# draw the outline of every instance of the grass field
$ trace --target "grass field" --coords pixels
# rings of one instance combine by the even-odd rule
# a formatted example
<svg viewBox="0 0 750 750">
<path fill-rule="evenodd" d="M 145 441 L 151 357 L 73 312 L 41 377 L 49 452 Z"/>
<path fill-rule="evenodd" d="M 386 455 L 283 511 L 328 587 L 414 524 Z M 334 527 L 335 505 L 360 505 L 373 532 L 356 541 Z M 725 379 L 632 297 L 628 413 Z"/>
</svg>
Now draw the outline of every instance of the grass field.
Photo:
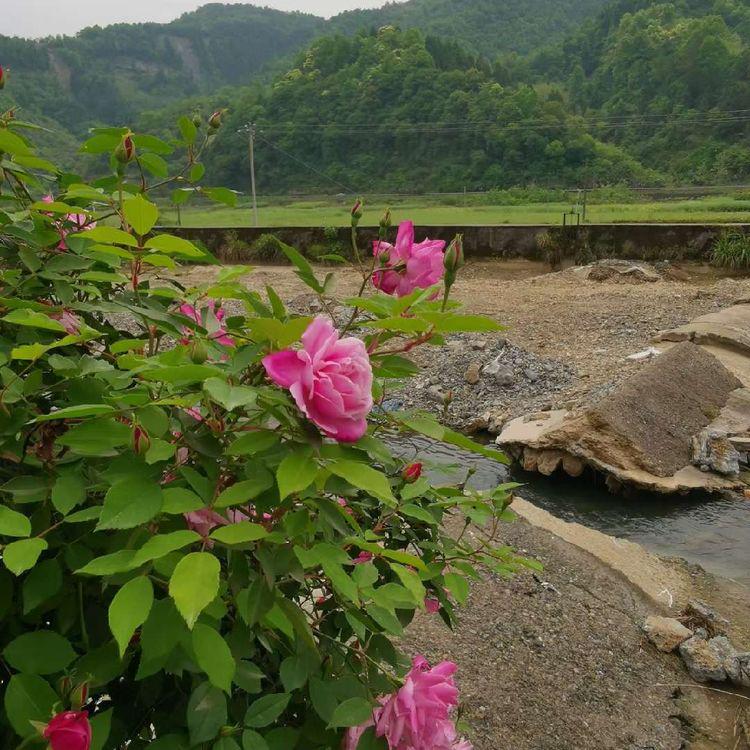
<svg viewBox="0 0 750 750">
<path fill-rule="evenodd" d="M 638 222 L 687 223 L 726 223 L 750 221 L 750 200 L 733 197 L 712 196 L 690 199 L 619 203 L 605 203 L 589 205 L 586 218 L 589 223 L 629 223 Z M 571 209 L 570 203 L 541 203 L 522 205 L 441 205 L 428 197 L 391 203 L 394 223 L 408 218 L 421 225 L 561 224 L 564 212 Z M 280 202 L 263 201 L 259 206 L 259 225 L 265 227 L 325 226 L 341 226 L 349 224 L 348 204 L 318 201 Z M 244 203 L 236 208 L 206 206 L 182 208 L 181 225 L 189 227 L 239 227 L 252 225 L 252 211 L 248 204 Z M 386 204 L 367 204 L 362 225 L 375 225 L 385 209 Z M 177 213 L 172 207 L 161 212 L 165 223 L 177 223 Z"/>
</svg>

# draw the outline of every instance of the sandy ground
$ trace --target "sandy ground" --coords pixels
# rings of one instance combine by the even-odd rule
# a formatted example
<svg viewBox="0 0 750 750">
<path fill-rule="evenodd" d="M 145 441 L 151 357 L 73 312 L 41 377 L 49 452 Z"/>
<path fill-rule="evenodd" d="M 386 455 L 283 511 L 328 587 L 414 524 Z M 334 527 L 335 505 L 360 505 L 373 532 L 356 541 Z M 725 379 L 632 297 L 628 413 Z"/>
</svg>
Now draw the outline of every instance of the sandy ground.
<svg viewBox="0 0 750 750">
<path fill-rule="evenodd" d="M 739 713 L 748 701 L 702 689 L 690 680 L 677 657 L 658 653 L 645 641 L 639 628 L 646 615 L 665 610 L 664 588 L 674 596 L 673 610 L 693 595 L 707 600 L 733 622 L 733 638 L 750 649 L 750 593 L 678 561 L 663 561 L 635 546 L 619 543 L 601 534 L 558 521 L 546 513 L 518 506 L 527 519 L 503 528 L 503 541 L 544 562 L 545 571 L 540 578 L 524 572 L 510 581 L 489 577 L 476 583 L 455 635 L 449 632 L 436 617 L 423 616 L 411 627 L 406 645 L 434 659 L 451 658 L 457 662 L 471 739 L 478 750 L 739 750 L 748 747 L 737 730 Z M 750 279 L 721 278 L 702 266 L 685 266 L 680 279 L 638 284 L 584 282 L 569 271 L 549 275 L 542 264 L 516 261 L 470 263 L 459 277 L 455 295 L 471 312 L 489 315 L 510 327 L 507 336 L 513 344 L 571 364 L 577 373 L 561 398 L 579 400 L 640 366 L 624 358 L 647 347 L 653 335 L 750 295 Z M 256 268 L 247 285 L 260 291 L 270 283 L 288 301 L 307 291 L 288 266 Z M 341 297 L 355 293 L 360 281 L 352 271 L 341 271 L 337 291 Z M 207 281 L 205 268 L 182 273 L 183 284 Z"/>
</svg>

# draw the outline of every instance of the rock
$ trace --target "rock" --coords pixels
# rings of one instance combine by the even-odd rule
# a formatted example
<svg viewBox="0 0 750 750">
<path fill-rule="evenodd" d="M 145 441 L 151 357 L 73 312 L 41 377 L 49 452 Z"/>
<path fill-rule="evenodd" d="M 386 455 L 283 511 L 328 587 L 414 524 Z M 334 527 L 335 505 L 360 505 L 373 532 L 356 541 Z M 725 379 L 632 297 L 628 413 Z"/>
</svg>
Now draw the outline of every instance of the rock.
<svg viewBox="0 0 750 750">
<path fill-rule="evenodd" d="M 531 448 L 526 448 L 523 453 L 522 468 L 526 471 L 533 472 L 537 470 L 539 456 L 539 452 Z"/>
<path fill-rule="evenodd" d="M 470 434 L 475 434 L 479 432 L 487 431 L 489 426 L 489 417 L 487 411 L 486 413 L 465 423 L 464 428 L 465 431 Z"/>
<path fill-rule="evenodd" d="M 741 675 L 740 656 L 734 647 L 726 636 L 717 636 L 708 641 L 710 648 L 716 653 L 720 660 L 729 680 L 736 685 L 741 685 Z"/>
<path fill-rule="evenodd" d="M 654 347 L 650 347 L 643 351 L 627 356 L 626 359 L 634 361 L 640 361 L 649 360 L 661 354 L 661 350 Z"/>
<path fill-rule="evenodd" d="M 546 421 L 550 419 L 551 415 L 549 411 L 542 411 L 540 412 L 535 412 L 524 416 L 523 419 L 525 423 Z"/>
<path fill-rule="evenodd" d="M 738 670 L 735 677 L 732 678 L 736 685 L 746 688 L 750 688 L 750 652 L 737 653 L 736 665 Z"/>
<path fill-rule="evenodd" d="M 465 378 L 466 382 L 472 385 L 475 385 L 479 382 L 481 374 L 481 364 L 475 362 L 470 364 L 466 371 L 464 378 Z"/>
<path fill-rule="evenodd" d="M 680 619 L 687 626 L 695 629 L 699 627 L 705 628 L 711 637 L 723 635 L 728 635 L 730 623 L 707 604 L 697 599 L 693 599 L 688 602 Z"/>
<path fill-rule="evenodd" d="M 489 343 L 485 340 L 474 340 L 471 345 L 472 349 L 476 351 L 484 351 L 487 347 Z"/>
<path fill-rule="evenodd" d="M 568 476 L 575 478 L 580 477 L 584 472 L 585 468 L 585 464 L 583 460 L 575 456 L 566 453 L 563 458 L 562 465 L 563 469 Z"/>
<path fill-rule="evenodd" d="M 562 451 L 554 450 L 549 450 L 540 452 L 537 461 L 537 471 L 544 476 L 549 476 L 553 474 L 561 464 L 563 457 Z"/>
<path fill-rule="evenodd" d="M 692 632 L 676 619 L 658 616 L 649 616 L 646 620 L 643 627 L 644 631 L 651 642 L 655 645 L 657 649 L 663 652 L 672 652 L 677 648 L 685 641 L 693 636 Z"/>
<path fill-rule="evenodd" d="M 437 385 L 433 385 L 428 388 L 427 393 L 430 400 L 439 403 L 444 403 L 445 399 L 445 394 L 441 387 Z"/>
<path fill-rule="evenodd" d="M 699 682 L 720 682 L 725 680 L 727 676 L 720 657 L 715 650 L 710 647 L 708 642 L 693 636 L 680 644 L 679 650 L 688 671 L 693 679 Z"/>
<path fill-rule="evenodd" d="M 536 370 L 532 369 L 533 368 L 529 368 L 524 371 L 524 375 L 526 379 L 532 383 L 536 383 L 539 379 L 539 375 Z"/>
<path fill-rule="evenodd" d="M 487 431 L 493 434 L 500 434 L 502 431 L 505 424 L 508 420 L 510 416 L 510 412 L 505 409 L 488 410 L 482 417 L 486 417 L 487 425 Z"/>
<path fill-rule="evenodd" d="M 740 469 L 740 454 L 728 437 L 715 429 L 707 428 L 694 435 L 691 442 L 692 454 L 692 464 L 699 466 L 702 471 L 704 466 L 725 476 L 738 477 Z"/>
<path fill-rule="evenodd" d="M 591 265 L 586 278 L 590 281 L 602 282 L 607 281 L 630 283 L 656 282 L 662 278 L 652 267 L 644 263 L 638 264 L 626 260 L 612 259 L 604 259 Z"/>
<path fill-rule="evenodd" d="M 500 355 L 484 367 L 483 372 L 494 379 L 498 385 L 505 386 L 512 385 L 515 381 L 515 374 L 512 369 L 503 362 L 503 356 Z"/>
</svg>

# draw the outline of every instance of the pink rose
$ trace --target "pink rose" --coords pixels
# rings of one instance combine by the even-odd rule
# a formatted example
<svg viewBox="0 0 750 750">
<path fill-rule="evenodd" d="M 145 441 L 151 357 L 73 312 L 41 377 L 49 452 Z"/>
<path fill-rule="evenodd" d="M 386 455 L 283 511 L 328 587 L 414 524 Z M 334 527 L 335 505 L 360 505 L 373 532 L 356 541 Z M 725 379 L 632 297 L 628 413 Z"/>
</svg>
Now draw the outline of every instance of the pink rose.
<svg viewBox="0 0 750 750">
<path fill-rule="evenodd" d="M 288 349 L 265 356 L 263 364 L 270 378 L 278 385 L 289 390 L 300 410 L 328 436 L 341 442 L 356 442 L 367 432 L 367 415 L 372 407 L 372 369 L 364 343 L 353 337 L 341 338 L 329 320 L 318 316 L 308 327 L 302 337 L 302 348 L 298 350 Z"/>
<path fill-rule="evenodd" d="M 92 732 L 87 713 L 68 711 L 56 715 L 47 725 L 43 733 L 43 737 L 48 740 L 51 750 L 89 750 L 92 736 Z"/>
<path fill-rule="evenodd" d="M 373 717 L 363 724 L 348 730 L 344 740 L 344 750 L 355 750 L 362 735 L 368 728 L 374 726 L 376 736 L 386 738 L 390 750 L 473 750 L 470 743 L 458 737 L 454 722 L 449 715 L 458 702 L 458 691 L 453 680 L 457 665 L 451 662 L 442 662 L 432 669 L 423 656 L 416 656 L 401 688 L 394 693 L 379 699 L 381 706 L 373 711 Z"/>
<path fill-rule="evenodd" d="M 73 313 L 67 309 L 61 310 L 63 311 L 51 313 L 49 317 L 61 323 L 66 332 L 70 335 L 78 335 L 80 332 L 81 320 Z"/>
<path fill-rule="evenodd" d="M 431 614 L 435 614 L 439 611 L 440 607 L 440 603 L 437 599 L 430 597 L 426 597 L 424 600 L 424 604 L 427 612 Z"/>
<path fill-rule="evenodd" d="M 217 307 L 215 300 L 207 299 L 205 305 L 199 308 L 184 302 L 179 308 L 180 312 L 187 317 L 193 320 L 202 327 L 207 327 L 209 332 L 209 338 L 223 346 L 234 347 L 235 343 L 234 339 L 230 337 L 222 323 L 226 315 L 225 310 L 221 307 Z M 202 311 L 206 307 L 215 319 L 217 323 L 217 329 L 212 334 L 203 320 Z M 194 335 L 194 330 L 187 328 L 183 328 L 183 334 L 185 337 L 181 343 L 188 343 L 189 339 Z"/>
<path fill-rule="evenodd" d="M 373 254 L 378 260 L 377 265 L 381 268 L 373 273 L 373 283 L 375 287 L 388 294 L 394 294 L 399 297 L 406 296 L 418 288 L 425 289 L 437 284 L 444 275 L 443 253 L 445 246 L 445 241 L 427 239 L 416 245 L 414 241 L 414 224 L 410 221 L 400 223 L 395 247 L 387 242 L 375 241 L 373 247 Z"/>
<path fill-rule="evenodd" d="M 356 565 L 370 563 L 374 558 L 374 554 L 368 551 L 361 551 L 357 557 L 351 562 Z"/>
</svg>

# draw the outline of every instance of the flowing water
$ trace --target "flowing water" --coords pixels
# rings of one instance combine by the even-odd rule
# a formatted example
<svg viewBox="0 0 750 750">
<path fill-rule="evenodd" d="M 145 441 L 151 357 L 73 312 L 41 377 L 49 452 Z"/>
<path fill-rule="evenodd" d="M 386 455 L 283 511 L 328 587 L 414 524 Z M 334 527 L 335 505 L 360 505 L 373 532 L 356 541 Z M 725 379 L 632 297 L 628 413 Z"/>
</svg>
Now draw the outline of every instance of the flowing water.
<svg viewBox="0 0 750 750">
<path fill-rule="evenodd" d="M 414 438 L 400 443 L 399 452 L 408 457 L 420 458 L 430 466 L 435 479 L 463 480 L 469 467 L 476 471 L 469 482 L 476 488 L 485 489 L 507 481 L 517 481 L 525 484 L 515 492 L 523 498 L 565 520 L 579 523 L 611 535 L 631 540 L 660 555 L 679 557 L 701 566 L 708 571 L 750 586 L 750 501 L 709 497 L 705 495 L 682 497 L 639 493 L 627 498 L 610 494 L 599 481 L 588 475 L 576 480 L 565 477 L 545 477 L 508 468 L 498 463 L 453 447 L 419 438 Z"/>
</svg>

